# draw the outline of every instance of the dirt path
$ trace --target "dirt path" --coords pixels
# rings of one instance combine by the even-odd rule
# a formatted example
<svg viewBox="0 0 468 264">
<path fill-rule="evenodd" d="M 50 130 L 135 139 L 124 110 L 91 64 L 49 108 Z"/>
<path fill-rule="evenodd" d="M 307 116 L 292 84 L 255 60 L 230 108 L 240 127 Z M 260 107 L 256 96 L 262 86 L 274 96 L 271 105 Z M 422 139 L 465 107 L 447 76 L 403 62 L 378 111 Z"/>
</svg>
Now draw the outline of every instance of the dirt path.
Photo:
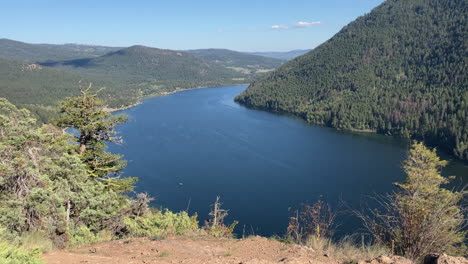
<svg viewBox="0 0 468 264">
<path fill-rule="evenodd" d="M 268 264 L 272 263 L 305 264 L 309 263 L 314 264 L 322 263 L 327 264 L 338 264 L 339 262 L 309 249 L 295 245 L 286 244 L 260 237 L 254 237 L 242 240 L 226 239 L 216 239 L 208 237 L 196 238 L 170 237 L 164 240 L 156 241 L 145 238 L 112 241 L 89 246 L 85 246 L 66 251 L 54 251 L 44 254 L 43 259 L 50 264 L 80 264 L 84 263 L 91 264 L 125 264 L 173 263 L 200 264 L 204 263 L 225 264 Z"/>
</svg>

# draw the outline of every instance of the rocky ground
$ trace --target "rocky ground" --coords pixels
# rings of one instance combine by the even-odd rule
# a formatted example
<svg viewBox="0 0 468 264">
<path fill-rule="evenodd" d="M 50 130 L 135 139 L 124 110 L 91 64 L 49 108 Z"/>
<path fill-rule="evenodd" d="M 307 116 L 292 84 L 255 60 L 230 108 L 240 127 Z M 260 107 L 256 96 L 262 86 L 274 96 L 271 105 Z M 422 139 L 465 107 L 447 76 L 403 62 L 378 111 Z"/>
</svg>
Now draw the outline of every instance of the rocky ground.
<svg viewBox="0 0 468 264">
<path fill-rule="evenodd" d="M 184 237 L 170 237 L 163 240 L 153 240 L 146 238 L 128 239 L 101 243 L 89 246 L 84 246 L 66 250 L 52 251 L 44 254 L 43 259 L 50 264 L 60 264 L 64 263 L 75 264 L 98 264 L 138 264 L 161 263 L 175 263 L 198 264 L 206 263 L 221 264 L 268 264 L 272 263 L 297 264 L 320 264 L 334 264 L 343 263 L 343 261 L 313 250 L 293 244 L 287 244 L 261 237 L 253 237 L 239 240 L 231 239 L 218 239 L 207 237 L 190 238 Z M 403 258 L 395 257 L 381 257 L 366 261 L 359 261 L 360 264 L 411 264 L 411 262 Z M 454 258 L 446 257 L 447 262 L 440 258 L 438 263 L 449 264 L 468 264 L 467 260 L 463 258 Z"/>
</svg>

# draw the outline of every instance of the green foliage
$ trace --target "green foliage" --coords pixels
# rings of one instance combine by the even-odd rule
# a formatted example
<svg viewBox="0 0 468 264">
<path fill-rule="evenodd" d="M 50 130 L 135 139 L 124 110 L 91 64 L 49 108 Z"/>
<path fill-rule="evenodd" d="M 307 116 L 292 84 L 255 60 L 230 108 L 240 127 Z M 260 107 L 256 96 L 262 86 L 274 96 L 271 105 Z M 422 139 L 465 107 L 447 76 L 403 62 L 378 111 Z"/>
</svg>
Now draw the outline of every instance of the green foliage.
<svg viewBox="0 0 468 264">
<path fill-rule="evenodd" d="M 223 225 L 225 224 L 220 224 L 215 226 L 211 226 L 208 231 L 209 234 L 215 237 L 228 237 L 228 238 L 233 236 L 233 233 L 235 228 L 238 224 L 239 223 L 236 219 L 231 225 L 227 226 Z"/>
<path fill-rule="evenodd" d="M 4 241 L 0 241 L 0 263 L 5 264 L 43 264 L 39 257 L 41 251 L 28 251 L 14 246 L 9 243 Z"/>
<path fill-rule="evenodd" d="M 176 213 L 166 210 L 164 211 L 159 211 L 141 216 L 133 217 L 128 217 L 124 219 L 125 226 L 128 231 L 129 236 L 141 236 L 158 237 L 166 235 L 183 234 L 198 229 L 197 221 L 196 218 L 190 217 L 185 211 Z"/>
<path fill-rule="evenodd" d="M 39 128 L 35 127 L 35 120 L 30 117 L 28 111 L 23 109 L 18 109 L 4 99 L 0 99 L 0 224 L 11 234 L 21 237 L 37 232 L 42 232 L 53 241 L 54 245 L 61 247 L 66 246 L 69 241 L 70 226 L 76 223 L 85 224 L 91 231 L 96 233 L 106 229 L 114 232 L 120 228 L 118 224 L 122 222 L 123 212 L 128 211 L 129 202 L 127 197 L 118 194 L 110 189 L 102 182 L 90 180 L 86 165 L 82 161 L 80 155 L 76 153 L 76 147 L 69 143 L 72 139 L 71 135 L 65 134 L 59 129 L 50 125 Z"/>
<path fill-rule="evenodd" d="M 58 125 L 64 128 L 70 127 L 75 129 L 79 132 L 76 137 L 77 147 L 77 151 L 80 155 L 81 160 L 86 164 L 89 176 L 103 183 L 114 191 L 121 192 L 131 191 L 136 180 L 135 178 L 120 179 L 119 174 L 121 170 L 125 167 L 126 162 L 121 159 L 121 155 L 113 154 L 105 151 L 106 146 L 105 142 L 120 142 L 120 138 L 116 136 L 115 127 L 127 121 L 127 116 L 121 115 L 112 115 L 104 109 L 105 107 L 104 102 L 97 97 L 97 93 L 90 94 L 91 83 L 88 88 L 81 91 L 83 95 L 75 97 L 70 97 L 60 103 L 61 116 L 57 121 Z"/>
<path fill-rule="evenodd" d="M 468 51 L 465 41 L 468 37 L 466 9 L 466 1 L 428 0 L 410 0 L 400 1 L 388 0 L 368 14 L 359 18 L 345 27 L 331 39 L 305 55 L 288 62 L 277 70 L 252 83 L 236 100 L 248 106 L 275 111 L 295 114 L 312 123 L 343 129 L 367 130 L 406 138 L 410 137 L 422 140 L 431 145 L 436 145 L 464 160 L 468 160 L 468 97 L 466 67 Z"/>
<path fill-rule="evenodd" d="M 429 253 L 460 253 L 460 249 L 463 249 L 466 239 L 467 232 L 463 230 L 466 220 L 463 215 L 467 210 L 461 202 L 467 191 L 456 192 L 441 187 L 441 185 L 447 183 L 447 179 L 440 175 L 440 170 L 448 163 L 439 159 L 435 150 L 428 149 L 421 143 L 415 142 L 410 149 L 408 157 L 404 163 L 404 168 L 407 178 L 405 182 L 397 184 L 400 190 L 380 203 L 385 206 L 385 212 L 375 212 L 373 217 L 361 216 L 368 228 L 379 242 L 386 244 L 389 248 L 394 246 L 396 253 L 414 260 L 420 260 Z"/>
<path fill-rule="evenodd" d="M 212 206 L 212 211 L 208 214 L 212 217 L 205 223 L 204 229 L 211 235 L 217 237 L 233 237 L 233 232 L 235 228 L 239 222 L 235 220 L 231 225 L 227 226 L 225 225 L 224 220 L 228 215 L 229 210 L 221 209 L 222 204 L 219 196 L 217 196 L 215 202 Z"/>
<path fill-rule="evenodd" d="M 105 241 L 109 241 L 113 238 L 111 233 L 107 230 L 103 230 L 96 233 L 91 231 L 88 227 L 84 225 L 80 225 L 71 229 L 70 236 L 71 234 L 70 241 L 70 246 L 87 245 Z"/>
<path fill-rule="evenodd" d="M 429 150 L 421 143 L 414 143 L 404 164 L 404 169 L 408 179 L 404 182 L 397 185 L 402 189 L 395 197 L 395 208 L 398 213 L 400 227 L 394 235 L 397 249 L 400 253 L 413 259 L 418 259 L 430 253 L 450 250 L 454 247 L 462 245 L 465 241 L 467 232 L 462 230 L 464 219 L 462 208 L 459 204 L 466 192 L 454 192 L 440 187 L 449 181 L 440 174 L 441 168 L 445 166 L 447 162 L 439 159 L 435 150 Z"/>
<path fill-rule="evenodd" d="M 19 243 L 18 243 L 21 247 L 23 249 L 31 251 L 35 251 L 46 252 L 52 250 L 54 247 L 53 243 L 50 239 L 47 233 L 46 233 L 42 231 L 30 231 L 32 232 L 27 232 L 23 234 L 22 235 L 19 239 Z M 14 243 L 15 242 L 10 240 L 9 243 L 13 242 Z"/>
</svg>

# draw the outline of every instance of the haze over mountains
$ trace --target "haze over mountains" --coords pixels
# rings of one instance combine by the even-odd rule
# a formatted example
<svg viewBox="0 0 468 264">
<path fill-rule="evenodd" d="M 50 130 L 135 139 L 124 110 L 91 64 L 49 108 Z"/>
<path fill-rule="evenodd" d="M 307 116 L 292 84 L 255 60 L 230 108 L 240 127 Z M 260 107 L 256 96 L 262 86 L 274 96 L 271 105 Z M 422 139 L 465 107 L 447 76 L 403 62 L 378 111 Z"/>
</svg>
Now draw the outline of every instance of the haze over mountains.
<svg viewBox="0 0 468 264">
<path fill-rule="evenodd" d="M 332 38 L 312 51 L 287 63 L 275 71 L 252 83 L 248 89 L 237 97 L 237 101 L 246 105 L 273 111 L 292 113 L 301 117 L 312 123 L 321 124 L 340 129 L 356 129 L 419 139 L 448 151 L 463 159 L 468 160 L 468 89 L 467 69 L 468 47 L 465 42 L 468 37 L 466 1 L 425 0 L 411 0 L 399 1 L 393 0 L 385 2 L 370 13 L 359 18 L 345 27 Z"/>
<path fill-rule="evenodd" d="M 312 50 L 310 49 L 297 49 L 299 50 L 295 50 L 284 52 L 246 52 L 246 53 L 254 55 L 262 56 L 280 59 L 283 60 L 290 60 L 302 55 L 306 54 L 308 52 Z"/>
</svg>

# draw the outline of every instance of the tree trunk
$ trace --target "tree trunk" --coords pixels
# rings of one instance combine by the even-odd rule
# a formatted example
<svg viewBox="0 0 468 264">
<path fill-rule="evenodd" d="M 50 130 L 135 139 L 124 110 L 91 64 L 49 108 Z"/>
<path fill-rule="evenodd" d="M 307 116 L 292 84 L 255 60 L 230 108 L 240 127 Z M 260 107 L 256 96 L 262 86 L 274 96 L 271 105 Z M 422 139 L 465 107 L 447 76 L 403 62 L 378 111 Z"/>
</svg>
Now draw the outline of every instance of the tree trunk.
<svg viewBox="0 0 468 264">
<path fill-rule="evenodd" d="M 80 149 L 79 154 L 83 154 L 86 150 L 86 145 L 84 144 L 80 144 Z"/>
<path fill-rule="evenodd" d="M 67 203 L 66 218 L 66 225 L 68 229 L 69 226 L 70 214 L 71 204 L 70 200 L 68 200 Z"/>
<path fill-rule="evenodd" d="M 86 135 L 82 133 L 79 138 L 80 145 L 79 154 L 83 154 L 86 150 Z"/>
</svg>

